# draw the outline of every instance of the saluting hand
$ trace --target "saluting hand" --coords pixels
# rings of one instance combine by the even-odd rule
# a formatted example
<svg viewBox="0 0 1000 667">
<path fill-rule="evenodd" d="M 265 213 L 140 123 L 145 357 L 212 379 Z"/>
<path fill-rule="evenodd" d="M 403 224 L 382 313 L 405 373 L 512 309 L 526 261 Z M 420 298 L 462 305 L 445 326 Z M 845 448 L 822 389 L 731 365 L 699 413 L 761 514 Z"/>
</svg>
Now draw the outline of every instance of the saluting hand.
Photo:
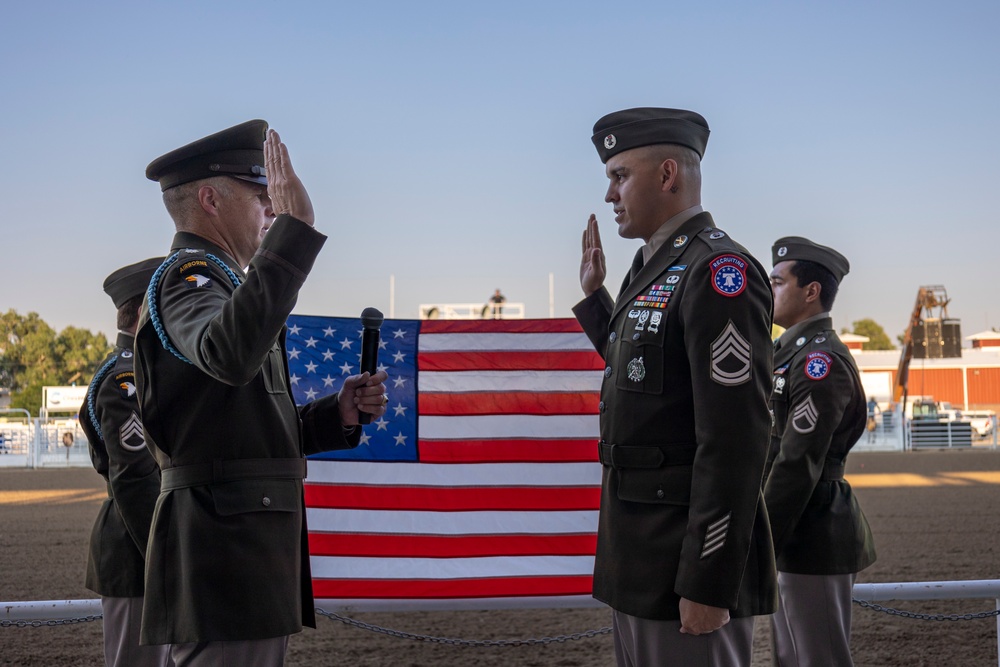
<svg viewBox="0 0 1000 667">
<path fill-rule="evenodd" d="M 265 165 L 268 184 L 268 192 L 275 215 L 288 214 L 312 226 L 315 220 L 314 211 L 307 191 L 292 167 L 287 148 L 275 130 L 269 128 L 264 145 Z"/>
<path fill-rule="evenodd" d="M 589 296 L 600 289 L 603 285 L 606 275 L 606 269 L 605 258 L 598 228 L 596 216 L 592 213 L 588 220 L 586 228 L 583 234 L 583 243 L 580 273 L 580 282 L 585 295 Z"/>
</svg>

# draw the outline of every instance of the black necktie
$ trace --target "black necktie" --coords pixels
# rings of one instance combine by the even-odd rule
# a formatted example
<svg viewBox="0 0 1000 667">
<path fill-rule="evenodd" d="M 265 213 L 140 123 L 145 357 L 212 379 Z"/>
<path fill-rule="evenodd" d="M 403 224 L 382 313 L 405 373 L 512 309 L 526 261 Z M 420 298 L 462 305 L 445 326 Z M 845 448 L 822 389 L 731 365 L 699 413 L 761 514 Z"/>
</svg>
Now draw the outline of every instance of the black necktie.
<svg viewBox="0 0 1000 667">
<path fill-rule="evenodd" d="M 644 265 L 643 249 L 640 247 L 633 260 L 630 270 L 630 281 L 635 279 L 636 276 Z"/>
</svg>

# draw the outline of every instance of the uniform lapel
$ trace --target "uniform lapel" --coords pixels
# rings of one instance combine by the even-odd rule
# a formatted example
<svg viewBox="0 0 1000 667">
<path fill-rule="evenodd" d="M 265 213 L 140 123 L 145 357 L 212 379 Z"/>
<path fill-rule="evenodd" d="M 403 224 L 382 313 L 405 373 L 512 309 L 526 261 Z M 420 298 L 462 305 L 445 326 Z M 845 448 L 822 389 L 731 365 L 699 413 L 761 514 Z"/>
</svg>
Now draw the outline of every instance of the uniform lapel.
<svg viewBox="0 0 1000 667">
<path fill-rule="evenodd" d="M 706 228 L 715 226 L 710 214 L 706 211 L 696 215 L 681 225 L 674 238 L 664 243 L 628 284 L 622 290 L 616 302 L 612 315 L 612 320 L 635 299 L 640 293 L 651 285 L 656 278 L 677 262 L 691 244 L 695 236 Z M 675 247 L 674 240 L 683 237 L 687 238 L 679 247 Z"/>
</svg>

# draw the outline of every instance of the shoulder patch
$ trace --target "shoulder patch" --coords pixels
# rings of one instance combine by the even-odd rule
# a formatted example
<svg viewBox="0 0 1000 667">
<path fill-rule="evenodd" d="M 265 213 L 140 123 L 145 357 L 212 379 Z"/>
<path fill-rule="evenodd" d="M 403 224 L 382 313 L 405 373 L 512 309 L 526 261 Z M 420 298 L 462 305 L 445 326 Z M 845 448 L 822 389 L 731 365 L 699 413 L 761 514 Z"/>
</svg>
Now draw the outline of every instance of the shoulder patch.
<svg viewBox="0 0 1000 667">
<path fill-rule="evenodd" d="M 205 287 L 211 285 L 210 271 L 209 264 L 202 251 L 188 249 L 184 252 L 192 256 L 189 258 L 184 258 L 179 263 L 178 270 L 179 274 L 189 288 Z"/>
<path fill-rule="evenodd" d="M 724 296 L 731 297 L 737 296 L 744 291 L 747 280 L 746 276 L 747 262 L 735 254 L 724 254 L 710 260 L 710 268 L 712 285 L 716 292 Z"/>
<path fill-rule="evenodd" d="M 115 374 L 114 380 L 119 390 L 121 397 L 125 399 L 135 398 L 136 390 L 133 371 L 126 371 Z"/>
<path fill-rule="evenodd" d="M 830 355 L 821 351 L 814 351 L 807 354 L 804 370 L 806 376 L 812 380 L 822 380 L 829 374 L 833 361 Z"/>
</svg>

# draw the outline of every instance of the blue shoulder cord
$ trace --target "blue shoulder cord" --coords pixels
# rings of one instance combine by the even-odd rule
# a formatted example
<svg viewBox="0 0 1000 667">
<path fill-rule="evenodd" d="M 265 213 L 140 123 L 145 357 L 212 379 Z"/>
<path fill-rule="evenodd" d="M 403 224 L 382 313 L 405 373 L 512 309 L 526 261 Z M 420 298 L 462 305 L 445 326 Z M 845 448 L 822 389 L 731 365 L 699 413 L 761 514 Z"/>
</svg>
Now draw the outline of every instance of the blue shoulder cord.
<svg viewBox="0 0 1000 667">
<path fill-rule="evenodd" d="M 95 397 L 99 386 L 108 372 L 118 360 L 118 355 L 116 354 L 109 358 L 107 362 L 98 370 L 89 386 L 87 394 L 87 410 L 90 421 L 98 436 L 102 443 L 105 441 L 101 427 L 96 415 L 95 404 Z"/>
<path fill-rule="evenodd" d="M 194 364 L 171 344 L 159 315 L 158 304 L 158 288 L 160 279 L 164 271 L 177 260 L 182 251 L 177 251 L 163 262 L 154 274 L 147 290 L 147 301 L 150 319 L 156 333 L 164 348 L 179 359 L 189 364 Z M 206 253 L 206 258 L 211 260 L 223 270 L 231 281 L 234 287 L 238 287 L 241 283 L 239 278 L 224 262 L 214 255 Z"/>
</svg>

